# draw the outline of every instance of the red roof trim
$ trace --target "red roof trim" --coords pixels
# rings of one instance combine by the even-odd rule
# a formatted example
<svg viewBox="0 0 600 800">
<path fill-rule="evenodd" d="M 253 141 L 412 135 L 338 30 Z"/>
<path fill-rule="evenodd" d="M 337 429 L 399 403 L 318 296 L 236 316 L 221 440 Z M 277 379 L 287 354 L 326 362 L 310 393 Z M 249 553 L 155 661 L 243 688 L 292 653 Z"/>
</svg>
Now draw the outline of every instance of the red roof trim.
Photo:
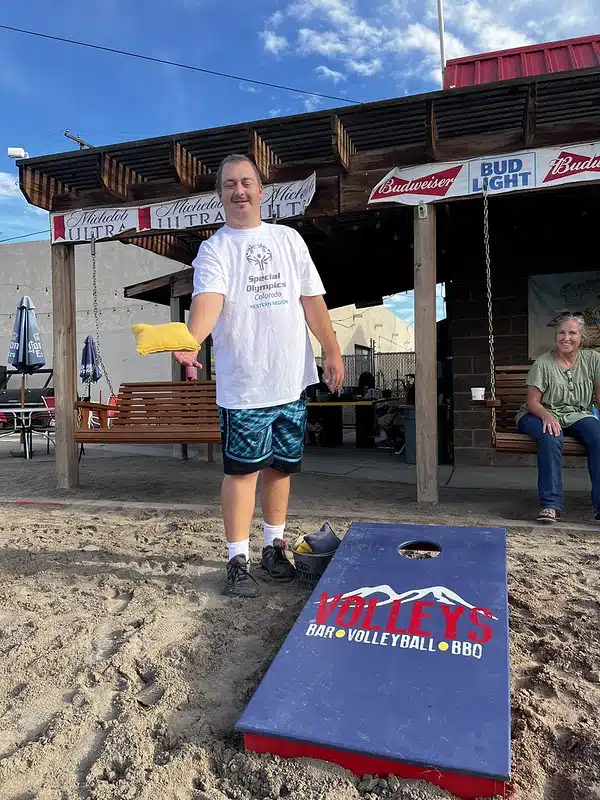
<svg viewBox="0 0 600 800">
<path fill-rule="evenodd" d="M 600 34 L 566 40 L 473 55 L 449 60 L 444 75 L 444 89 L 454 89 L 528 77 L 583 70 L 600 66 Z"/>
<path fill-rule="evenodd" d="M 447 60 L 447 66 L 497 58 L 510 55 L 524 54 L 532 52 L 550 50 L 559 47 L 587 44 L 591 44 L 597 55 L 600 55 L 600 34 L 597 34 L 588 36 L 570 39 L 524 46 L 515 48 L 477 54 Z"/>
</svg>

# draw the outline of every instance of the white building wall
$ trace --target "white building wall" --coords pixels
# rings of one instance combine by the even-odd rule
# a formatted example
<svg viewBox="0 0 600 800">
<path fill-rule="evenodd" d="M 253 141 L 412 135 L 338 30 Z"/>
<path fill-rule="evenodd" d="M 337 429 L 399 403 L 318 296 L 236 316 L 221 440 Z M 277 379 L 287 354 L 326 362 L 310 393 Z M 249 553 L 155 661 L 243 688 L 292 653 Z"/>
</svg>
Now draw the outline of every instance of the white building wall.
<svg viewBox="0 0 600 800">
<path fill-rule="evenodd" d="M 115 392 L 122 381 L 167 380 L 171 379 L 171 358 L 169 354 L 157 354 L 143 357 L 137 354 L 131 325 L 137 322 L 156 324 L 170 321 L 169 307 L 129 300 L 123 298 L 123 287 L 176 271 L 177 263 L 137 247 L 116 242 L 96 244 L 98 299 L 101 353 Z M 17 304 L 23 295 L 29 295 L 34 303 L 48 368 L 52 366 L 53 358 L 52 329 L 51 258 L 49 241 L 0 245 L 0 364 L 6 364 Z M 76 246 L 77 339 L 79 356 L 87 334 L 96 335 L 93 308 L 91 255 L 89 245 Z M 107 381 L 103 378 L 92 390 L 92 398 L 97 400 L 99 389 L 105 401 L 109 392 Z M 45 376 L 33 376 L 28 379 L 28 386 L 38 386 Z M 15 377 L 9 386 L 16 388 Z"/>
<path fill-rule="evenodd" d="M 406 352 L 414 350 L 414 329 L 384 306 L 357 309 L 355 304 L 330 310 L 330 315 L 339 345 L 344 355 L 354 355 L 356 345 L 364 347 L 371 347 L 374 342 L 376 352 Z M 311 342 L 316 355 L 321 355 L 321 347 L 311 333 Z"/>
</svg>

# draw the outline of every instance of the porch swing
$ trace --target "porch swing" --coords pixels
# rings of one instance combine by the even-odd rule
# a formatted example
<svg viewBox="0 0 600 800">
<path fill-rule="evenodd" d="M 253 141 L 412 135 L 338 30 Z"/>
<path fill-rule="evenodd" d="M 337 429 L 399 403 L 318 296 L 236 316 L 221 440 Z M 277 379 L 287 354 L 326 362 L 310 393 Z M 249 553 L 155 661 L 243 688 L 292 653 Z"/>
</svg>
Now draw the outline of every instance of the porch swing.
<svg viewBox="0 0 600 800">
<path fill-rule="evenodd" d="M 489 233 L 489 196 L 487 180 L 485 181 L 483 192 L 485 267 L 489 339 L 490 399 L 469 401 L 471 407 L 489 408 L 490 412 L 491 444 L 496 451 L 520 454 L 536 454 L 538 445 L 534 439 L 518 432 L 515 417 L 519 409 L 525 404 L 527 392 L 526 379 L 530 366 L 526 364 L 497 366 L 495 362 L 495 337 L 494 333 L 491 264 Z M 570 437 L 565 437 L 564 442 L 563 454 L 570 456 L 585 456 L 584 445 Z"/>
</svg>

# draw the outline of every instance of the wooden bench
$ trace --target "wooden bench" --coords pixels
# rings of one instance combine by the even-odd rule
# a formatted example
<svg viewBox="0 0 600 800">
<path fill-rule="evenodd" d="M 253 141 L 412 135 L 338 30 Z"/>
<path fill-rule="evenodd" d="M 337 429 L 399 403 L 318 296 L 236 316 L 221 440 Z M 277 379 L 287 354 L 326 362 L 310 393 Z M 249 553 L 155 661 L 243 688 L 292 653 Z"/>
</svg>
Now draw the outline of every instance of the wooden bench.
<svg viewBox="0 0 600 800">
<path fill-rule="evenodd" d="M 74 440 L 80 444 L 104 443 L 123 444 L 217 444 L 221 442 L 221 435 L 214 381 L 190 381 L 168 382 L 126 383 L 120 387 L 116 406 L 83 401 L 75 402 L 75 409 L 80 412 Z M 99 427 L 91 428 L 87 425 L 90 410 L 99 420 Z"/>
<path fill-rule="evenodd" d="M 527 391 L 526 380 L 530 365 L 519 365 L 517 366 L 497 366 L 495 370 L 496 384 L 496 400 L 471 401 L 471 406 L 492 408 L 496 408 L 496 441 L 495 450 L 502 452 L 509 452 L 523 454 L 535 454 L 537 450 L 537 442 L 532 438 L 517 432 L 515 417 L 519 409 L 525 404 Z M 567 456 L 585 456 L 585 450 L 582 444 L 573 438 L 565 436 L 563 454 Z"/>
</svg>

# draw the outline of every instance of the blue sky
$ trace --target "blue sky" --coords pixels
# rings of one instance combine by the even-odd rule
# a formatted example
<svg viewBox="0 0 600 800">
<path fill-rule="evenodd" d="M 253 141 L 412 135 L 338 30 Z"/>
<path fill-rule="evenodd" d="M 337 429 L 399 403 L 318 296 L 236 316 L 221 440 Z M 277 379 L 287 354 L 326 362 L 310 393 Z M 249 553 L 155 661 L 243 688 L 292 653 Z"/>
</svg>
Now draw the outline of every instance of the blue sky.
<svg viewBox="0 0 600 800">
<path fill-rule="evenodd" d="M 440 85 L 436 0 L 218 0 L 51 0 L 23 0 L 2 5 L 0 23 L 90 42 L 361 101 L 369 101 L 437 89 Z M 45 230 L 48 216 L 26 204 L 17 189 L 15 164 L 5 155 L 7 146 L 23 147 L 31 156 L 71 150 L 77 146 L 62 135 L 66 128 L 97 145 L 342 105 L 337 102 L 242 83 L 0 30 L 0 227 L 0 240 Z M 447 57 L 451 57 L 598 32 L 598 0 L 570 0 L 568 7 L 556 0 L 445 0 Z M 413 314 L 411 297 L 402 296 L 395 306 L 400 314 Z"/>
</svg>

